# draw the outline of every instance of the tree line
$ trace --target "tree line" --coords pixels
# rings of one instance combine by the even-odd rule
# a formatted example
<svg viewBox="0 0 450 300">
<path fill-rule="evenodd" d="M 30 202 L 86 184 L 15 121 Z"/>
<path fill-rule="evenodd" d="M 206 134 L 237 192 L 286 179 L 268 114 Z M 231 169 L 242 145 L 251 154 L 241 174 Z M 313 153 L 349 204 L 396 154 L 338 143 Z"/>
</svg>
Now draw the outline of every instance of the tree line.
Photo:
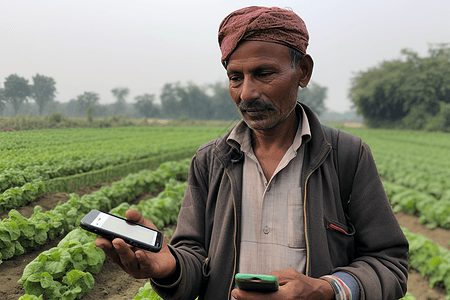
<svg viewBox="0 0 450 300">
<path fill-rule="evenodd" d="M 58 112 L 70 117 L 86 117 L 90 118 L 107 117 L 114 115 L 135 118 L 150 118 L 171 119 L 184 118 L 200 120 L 233 120 L 241 118 L 228 91 L 228 85 L 226 81 L 199 86 L 191 82 L 185 85 L 178 82 L 164 84 L 160 94 L 158 103 L 155 94 L 144 94 L 136 96 L 132 103 L 126 102 L 131 90 L 126 87 L 117 87 L 110 90 L 115 100 L 113 104 L 101 104 L 99 93 L 88 91 L 78 95 L 65 104 L 55 100 L 56 91 L 56 83 L 53 78 L 37 74 L 32 79 L 32 85 L 24 78 L 14 73 L 5 79 L 4 88 L 0 89 L 0 116 L 7 111 L 7 104 L 14 115 L 26 111 L 26 115 L 35 112 L 41 116 L 54 112 Z M 327 96 L 327 88 L 313 82 L 307 88 L 299 90 L 298 100 L 308 105 L 319 115 L 326 111 L 325 100 Z M 34 100 L 33 104 L 28 100 Z"/>
<path fill-rule="evenodd" d="M 382 62 L 378 66 L 357 74 L 353 77 L 349 96 L 357 109 L 357 113 L 363 116 L 366 123 L 371 127 L 391 127 L 407 129 L 450 132 L 450 47 L 446 44 L 429 45 L 428 57 L 421 57 L 415 52 L 405 48 L 401 52 L 403 59 Z"/>
</svg>

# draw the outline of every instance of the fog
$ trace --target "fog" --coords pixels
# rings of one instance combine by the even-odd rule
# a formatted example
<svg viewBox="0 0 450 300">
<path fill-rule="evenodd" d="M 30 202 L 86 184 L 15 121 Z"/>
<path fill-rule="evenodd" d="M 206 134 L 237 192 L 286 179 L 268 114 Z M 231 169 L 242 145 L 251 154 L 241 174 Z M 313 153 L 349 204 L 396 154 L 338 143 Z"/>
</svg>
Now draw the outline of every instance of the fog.
<svg viewBox="0 0 450 300">
<path fill-rule="evenodd" d="M 134 97 L 145 93 L 154 94 L 158 97 L 164 84 L 178 82 L 184 84 L 190 81 L 200 85 L 226 80 L 226 74 L 220 62 L 220 52 L 217 41 L 218 27 L 223 18 L 235 9 L 251 5 L 289 7 L 305 20 L 310 34 L 309 54 L 313 57 L 315 64 L 312 81 L 329 88 L 326 106 L 332 111 L 343 112 L 351 109 L 351 103 L 347 95 L 352 77 L 356 73 L 378 65 L 381 61 L 401 58 L 400 50 L 407 47 L 425 57 L 430 43 L 450 43 L 450 0 L 387 1 L 320 1 L 316 0 L 292 1 L 171 1 L 63 0 L 4 0 L 0 7 L 0 87 L 3 87 L 4 79 L 12 73 L 28 79 L 32 84 L 32 76 L 38 74 L 53 77 L 56 82 L 57 93 L 56 100 L 65 103 L 88 90 L 100 94 L 100 103 L 111 103 L 115 100 L 110 91 L 116 87 L 127 87 L 131 90 L 126 102 L 133 102 Z"/>
</svg>

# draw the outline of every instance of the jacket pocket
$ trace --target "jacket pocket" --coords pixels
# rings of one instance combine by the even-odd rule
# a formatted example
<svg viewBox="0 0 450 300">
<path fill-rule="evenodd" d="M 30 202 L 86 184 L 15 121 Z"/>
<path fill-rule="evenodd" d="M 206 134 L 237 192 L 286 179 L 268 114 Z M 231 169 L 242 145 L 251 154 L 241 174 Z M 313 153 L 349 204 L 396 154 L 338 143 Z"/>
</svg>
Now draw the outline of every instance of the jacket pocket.
<svg viewBox="0 0 450 300">
<path fill-rule="evenodd" d="M 345 225 L 339 222 L 331 220 L 329 222 L 326 218 L 325 221 L 327 229 L 336 231 L 341 233 L 347 236 L 353 236 L 355 232 L 355 229 L 352 223 L 351 222 L 347 222 L 348 225 Z"/>
<path fill-rule="evenodd" d="M 354 259 L 355 255 L 355 245 L 354 240 L 355 228 L 351 222 L 347 219 L 347 224 L 342 223 L 334 220 L 325 218 L 325 223 L 327 238 L 329 253 L 334 266 L 338 266 L 347 265 Z"/>
</svg>

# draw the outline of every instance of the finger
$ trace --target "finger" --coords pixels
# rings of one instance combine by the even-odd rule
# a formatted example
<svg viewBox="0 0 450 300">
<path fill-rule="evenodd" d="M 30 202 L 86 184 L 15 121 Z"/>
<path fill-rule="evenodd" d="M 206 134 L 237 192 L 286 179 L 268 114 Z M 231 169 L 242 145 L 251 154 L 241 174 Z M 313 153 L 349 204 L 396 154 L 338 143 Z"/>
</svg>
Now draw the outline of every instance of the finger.
<svg viewBox="0 0 450 300">
<path fill-rule="evenodd" d="M 157 272 L 153 263 L 152 264 L 152 260 L 145 251 L 141 250 L 136 250 L 135 255 L 139 265 L 139 269 L 141 278 L 147 278 L 154 277 L 155 271 Z"/>
<path fill-rule="evenodd" d="M 281 295 L 280 291 L 274 292 L 264 293 L 251 291 L 247 291 L 239 289 L 236 289 L 232 290 L 231 294 L 235 299 L 239 300 L 243 299 L 248 300 L 263 300 L 282 299 L 287 299 L 282 295 Z"/>
<path fill-rule="evenodd" d="M 277 277 L 278 281 L 279 280 L 282 274 L 282 271 L 275 270 L 277 271 L 273 271 L 268 274 L 269 275 L 271 275 Z"/>
<path fill-rule="evenodd" d="M 305 280 L 306 276 L 303 274 L 291 268 L 289 269 L 278 271 L 274 271 L 269 274 L 277 277 L 280 286 L 288 283 L 294 280 Z"/>
<path fill-rule="evenodd" d="M 119 256 L 117 252 L 110 241 L 108 239 L 101 237 L 100 237 L 95 240 L 95 245 L 100 248 L 105 252 L 106 256 L 110 257 L 113 261 L 121 265 Z"/>
<path fill-rule="evenodd" d="M 126 211 L 126 217 L 127 219 L 138 223 L 151 228 L 158 230 L 156 226 L 150 221 L 142 216 L 142 215 L 139 211 L 132 209 L 130 209 Z"/>
<path fill-rule="evenodd" d="M 105 238 L 101 237 L 98 237 L 95 241 L 95 245 L 100 248 L 104 250 L 106 250 L 112 248 L 112 245 L 110 241 Z"/>
<path fill-rule="evenodd" d="M 138 276 L 139 272 L 139 264 L 136 258 L 135 254 L 131 249 L 122 239 L 118 238 L 117 238 L 112 241 L 112 244 L 119 258 L 120 263 L 119 264 L 126 272 L 133 276 L 133 277 Z"/>
<path fill-rule="evenodd" d="M 140 224 L 141 219 L 144 219 L 141 213 L 138 211 L 134 209 L 128 209 L 125 214 L 127 219 L 135 222 L 139 222 Z"/>
<path fill-rule="evenodd" d="M 231 293 L 231 296 L 238 300 L 239 300 L 239 290 L 237 289 L 233 289 Z"/>
</svg>

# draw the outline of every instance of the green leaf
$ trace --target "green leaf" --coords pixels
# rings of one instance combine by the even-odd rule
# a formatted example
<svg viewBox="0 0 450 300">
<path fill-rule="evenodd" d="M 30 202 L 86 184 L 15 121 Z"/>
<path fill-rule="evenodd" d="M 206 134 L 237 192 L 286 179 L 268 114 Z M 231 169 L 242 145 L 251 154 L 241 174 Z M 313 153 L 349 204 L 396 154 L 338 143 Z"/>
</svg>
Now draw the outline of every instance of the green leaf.
<svg viewBox="0 0 450 300">
<path fill-rule="evenodd" d="M 15 242 L 13 243 L 8 244 L 10 245 L 5 245 L 4 247 L 0 249 L 0 253 L 2 254 L 2 259 L 5 260 L 9 259 L 13 257 L 15 253 Z"/>
<path fill-rule="evenodd" d="M 105 257 L 104 255 L 104 251 L 97 247 L 94 242 L 92 243 L 84 246 L 85 253 L 87 257 L 87 261 L 90 266 L 94 266 L 98 264 L 99 262 L 103 263 Z"/>
<path fill-rule="evenodd" d="M 28 264 L 24 269 L 22 277 L 21 277 L 17 283 L 20 284 L 24 284 L 24 283 L 32 274 L 39 273 L 39 274 L 44 271 L 44 265 L 39 262 L 35 260 L 34 260 Z"/>
<path fill-rule="evenodd" d="M 9 233 L 8 228 L 2 223 L 0 223 L 0 247 L 2 247 L 5 245 L 10 245 L 11 243 L 11 237 Z"/>
<path fill-rule="evenodd" d="M 42 287 L 45 289 L 50 287 L 53 286 L 53 277 L 47 272 L 43 272 L 41 275 L 40 282 Z"/>
<path fill-rule="evenodd" d="M 43 300 L 43 295 L 41 295 L 37 296 L 33 295 L 26 294 L 22 296 L 17 300 Z"/>
<path fill-rule="evenodd" d="M 93 287 L 95 282 L 93 276 L 89 273 L 84 272 L 77 270 L 71 270 L 71 271 L 67 273 L 67 275 L 63 278 L 62 282 L 68 285 L 70 290 L 76 287 L 80 287 L 82 291 L 79 291 L 79 294 L 83 294 L 86 292 L 90 291 Z"/>
<path fill-rule="evenodd" d="M 41 295 L 45 293 L 45 289 L 41 286 L 40 281 L 40 274 L 32 274 L 24 281 L 23 286 L 24 289 L 27 294 L 34 295 L 36 296 Z"/>
<path fill-rule="evenodd" d="M 17 240 L 20 236 L 20 228 L 18 224 L 14 221 L 7 219 L 3 221 L 3 223 L 7 229 L 11 238 L 11 241 L 13 241 Z"/>
<path fill-rule="evenodd" d="M 17 240 L 15 243 L 15 251 L 14 255 L 18 256 L 23 254 L 25 253 L 25 249 L 22 246 Z"/>
<path fill-rule="evenodd" d="M 162 300 L 162 299 L 152 288 L 150 283 L 148 282 L 142 287 L 141 287 L 136 295 L 133 300 Z"/>
<path fill-rule="evenodd" d="M 66 273 L 67 267 L 70 262 L 70 255 L 65 249 L 55 248 L 58 250 L 53 253 L 49 255 L 45 263 L 45 270 L 49 271 L 51 275 L 55 278 L 60 278 Z"/>
<path fill-rule="evenodd" d="M 59 299 L 60 295 L 60 291 L 62 286 L 60 282 L 54 281 L 52 276 L 47 272 L 40 273 L 42 274 L 36 273 L 32 274 L 24 281 L 23 285 L 25 292 L 29 294 L 38 296 L 43 294 L 47 296 L 51 299 Z"/>
<path fill-rule="evenodd" d="M 79 286 L 75 286 L 75 287 L 68 289 L 62 294 L 60 300 L 73 300 L 80 297 L 78 296 L 81 294 L 82 296 L 82 288 Z"/>
<path fill-rule="evenodd" d="M 37 244 L 42 245 L 46 243 L 47 239 L 47 232 L 43 230 L 38 230 L 34 236 L 34 240 L 35 240 Z"/>
</svg>

